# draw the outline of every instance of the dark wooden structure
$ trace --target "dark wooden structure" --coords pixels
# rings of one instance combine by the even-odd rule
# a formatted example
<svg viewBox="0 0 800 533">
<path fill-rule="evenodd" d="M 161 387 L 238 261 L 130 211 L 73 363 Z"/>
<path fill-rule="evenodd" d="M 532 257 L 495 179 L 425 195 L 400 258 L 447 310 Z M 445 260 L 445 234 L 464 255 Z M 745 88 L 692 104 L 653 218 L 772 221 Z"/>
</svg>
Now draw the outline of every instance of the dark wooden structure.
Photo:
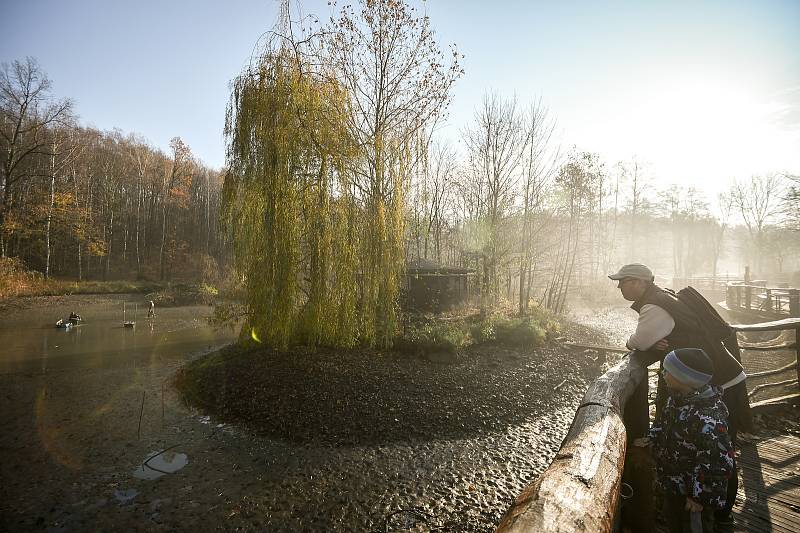
<svg viewBox="0 0 800 533">
<path fill-rule="evenodd" d="M 562 532 L 609 532 L 615 530 L 620 514 L 622 479 L 626 455 L 626 434 L 622 418 L 623 410 L 633 391 L 647 374 L 648 370 L 627 356 L 590 386 L 577 411 L 571 427 L 552 463 L 537 479 L 520 494 L 499 525 L 497 532 L 522 532 L 539 533 Z M 758 494 L 755 504 L 734 509 L 738 522 L 755 525 L 745 531 L 798 531 L 800 503 L 800 439 L 788 436 L 780 447 L 755 446 L 753 451 L 743 444 L 741 464 L 746 502 L 752 500 L 751 494 Z M 766 331 L 795 331 L 795 342 L 787 347 L 800 351 L 800 316 L 772 322 L 732 326 L 739 332 Z M 778 472 L 780 468 L 790 468 L 790 476 Z M 793 363 L 800 379 L 800 368 L 797 358 Z M 760 474 L 751 479 L 750 474 L 755 471 Z"/>
<path fill-rule="evenodd" d="M 470 295 L 470 277 L 474 276 L 474 269 L 443 266 L 427 260 L 419 260 L 408 265 L 406 269 L 407 278 L 406 289 L 406 308 L 410 310 L 440 312 L 466 303 Z"/>
</svg>

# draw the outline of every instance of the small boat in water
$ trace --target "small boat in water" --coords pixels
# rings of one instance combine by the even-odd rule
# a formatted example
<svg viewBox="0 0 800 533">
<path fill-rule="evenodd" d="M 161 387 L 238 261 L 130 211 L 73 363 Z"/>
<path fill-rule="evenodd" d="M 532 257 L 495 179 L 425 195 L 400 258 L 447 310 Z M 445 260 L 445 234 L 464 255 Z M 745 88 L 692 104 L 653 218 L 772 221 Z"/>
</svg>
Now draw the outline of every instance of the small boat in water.
<svg viewBox="0 0 800 533">
<path fill-rule="evenodd" d="M 72 322 L 68 319 L 60 319 L 55 323 L 55 327 L 61 329 L 68 329 L 75 325 L 76 324 Z"/>
<path fill-rule="evenodd" d="M 125 302 L 123 302 L 123 328 L 134 328 L 136 323 L 135 320 L 136 314 L 138 310 L 138 304 L 135 304 L 134 311 L 134 320 L 126 320 L 126 311 Z"/>
</svg>

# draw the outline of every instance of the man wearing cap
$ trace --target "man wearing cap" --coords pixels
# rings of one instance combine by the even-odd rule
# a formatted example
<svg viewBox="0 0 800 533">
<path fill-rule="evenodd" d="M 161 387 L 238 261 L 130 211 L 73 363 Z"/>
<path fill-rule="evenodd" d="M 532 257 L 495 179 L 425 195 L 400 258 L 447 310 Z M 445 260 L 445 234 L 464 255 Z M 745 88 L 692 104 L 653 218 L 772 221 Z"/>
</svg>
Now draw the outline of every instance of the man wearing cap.
<svg viewBox="0 0 800 533">
<path fill-rule="evenodd" d="M 736 434 L 740 425 L 747 425 L 746 414 L 746 376 L 741 365 L 728 351 L 722 343 L 709 338 L 693 311 L 677 299 L 675 293 L 658 287 L 654 282 L 654 275 L 648 267 L 639 263 L 625 265 L 617 272 L 608 276 L 617 282 L 623 298 L 634 303 L 630 306 L 639 314 L 637 328 L 625 344 L 643 365 L 648 366 L 658 361 L 662 362 L 668 350 L 680 348 L 698 348 L 704 350 L 713 362 L 714 371 L 710 384 L 721 387 L 724 392 L 723 399 L 730 413 L 729 426 L 731 440 L 735 443 Z M 647 401 L 648 384 L 645 380 L 636 390 L 628 403 L 624 417 L 630 440 L 643 436 L 647 431 L 649 420 Z M 720 523 L 730 523 L 730 512 L 739 486 L 735 475 L 729 485 L 729 496 L 726 508 L 716 514 Z M 666 400 L 664 379 L 659 378 L 656 404 L 658 413 Z"/>
</svg>

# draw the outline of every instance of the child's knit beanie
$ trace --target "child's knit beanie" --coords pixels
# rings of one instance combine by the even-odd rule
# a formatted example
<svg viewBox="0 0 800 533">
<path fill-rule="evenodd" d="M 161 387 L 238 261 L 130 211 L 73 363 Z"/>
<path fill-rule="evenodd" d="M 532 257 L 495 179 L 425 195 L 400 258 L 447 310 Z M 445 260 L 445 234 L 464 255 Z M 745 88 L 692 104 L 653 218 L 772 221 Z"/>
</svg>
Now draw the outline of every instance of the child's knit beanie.
<svg viewBox="0 0 800 533">
<path fill-rule="evenodd" d="M 681 348 L 669 352 L 664 359 L 663 366 L 675 379 L 682 383 L 695 389 L 699 388 L 710 382 L 714 370 L 713 363 L 707 355 L 702 349 L 694 348 Z"/>
</svg>

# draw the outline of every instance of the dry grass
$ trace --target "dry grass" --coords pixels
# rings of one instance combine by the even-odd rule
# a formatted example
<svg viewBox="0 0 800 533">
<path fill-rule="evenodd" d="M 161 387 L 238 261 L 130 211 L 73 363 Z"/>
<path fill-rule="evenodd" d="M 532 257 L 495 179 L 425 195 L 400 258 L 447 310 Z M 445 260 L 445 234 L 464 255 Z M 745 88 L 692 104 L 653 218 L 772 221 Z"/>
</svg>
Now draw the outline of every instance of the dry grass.
<svg viewBox="0 0 800 533">
<path fill-rule="evenodd" d="M 78 294 L 113 294 L 151 292 L 161 289 L 164 285 L 160 283 L 133 281 L 86 281 L 80 282 L 52 279 L 47 280 L 40 272 L 28 270 L 22 261 L 17 258 L 0 258 L 0 299 L 25 296 L 48 296 Z"/>
</svg>

